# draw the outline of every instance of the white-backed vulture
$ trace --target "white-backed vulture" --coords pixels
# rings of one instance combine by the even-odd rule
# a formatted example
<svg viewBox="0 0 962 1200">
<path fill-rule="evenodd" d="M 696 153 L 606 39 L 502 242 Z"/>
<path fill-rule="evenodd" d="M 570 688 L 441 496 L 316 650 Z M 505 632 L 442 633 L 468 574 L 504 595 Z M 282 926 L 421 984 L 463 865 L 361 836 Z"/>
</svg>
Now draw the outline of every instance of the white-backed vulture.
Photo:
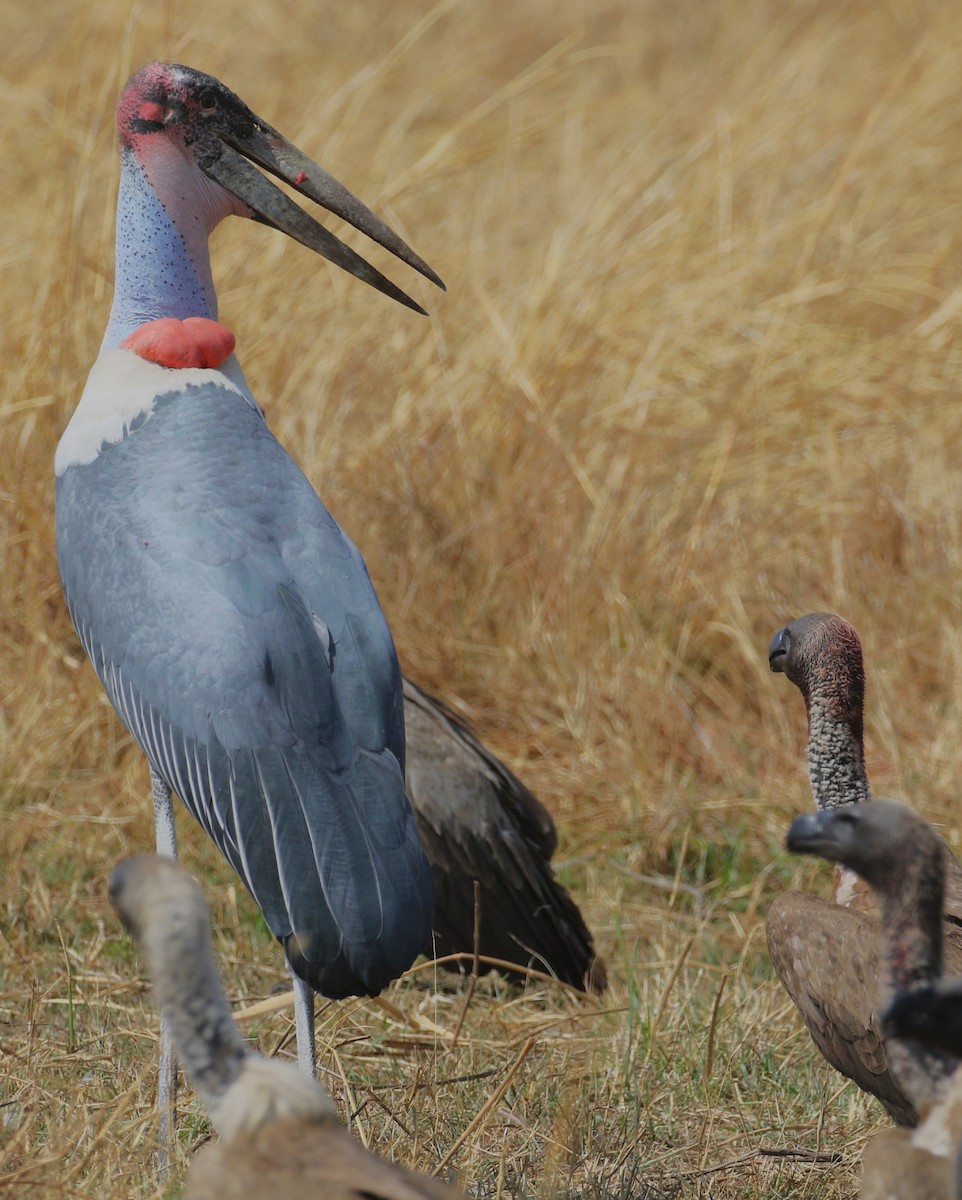
<svg viewBox="0 0 962 1200">
<path fill-rule="evenodd" d="M 779 895 L 770 906 L 766 928 L 769 953 L 778 976 L 795 1003 L 819 1050 L 831 1065 L 879 1099 L 898 1125 L 915 1126 L 919 1113 L 890 1074 L 879 1019 L 883 954 L 876 904 L 865 884 L 848 868 L 837 868 L 832 902 L 800 891 Z M 793 621 L 773 637 L 768 658 L 773 671 L 783 672 L 802 692 L 808 717 L 808 767 L 813 796 L 821 812 L 871 800 L 863 749 L 863 714 L 865 679 L 861 643 L 853 627 L 835 614 L 813 613 Z M 945 897 L 945 951 L 950 971 L 962 972 L 962 880 L 956 860 L 949 858 Z"/>
<path fill-rule="evenodd" d="M 431 866 L 435 890 L 435 954 L 473 953 L 475 916 L 474 880 L 479 882 L 480 932 L 478 948 L 481 955 L 515 964 L 522 969 L 514 978 L 524 979 L 523 968 L 532 966 L 582 990 L 600 992 L 607 986 L 604 964 L 595 953 L 593 939 L 575 902 L 554 876 L 550 863 L 558 841 L 551 816 L 529 789 L 477 739 L 465 723 L 445 705 L 405 677 L 406 783 L 420 839 Z"/>
<path fill-rule="evenodd" d="M 274 1200 L 301 1195 L 322 1196 L 327 1200 L 458 1200 L 460 1194 L 438 1181 L 380 1159 L 357 1144 L 336 1117 L 333 1102 L 319 1083 L 302 1075 L 292 1063 L 263 1057 L 250 1051 L 235 1025 L 213 960 L 208 909 L 199 885 L 175 860 L 145 854 L 119 864 L 111 877 L 109 891 L 112 902 L 146 957 L 157 1004 L 169 1024 L 174 1048 L 219 1133 L 219 1140 L 199 1151 L 191 1165 L 185 1195 L 188 1200 Z"/>
<path fill-rule="evenodd" d="M 946 846 L 929 824 L 906 807 L 891 801 L 880 800 L 822 810 L 796 818 L 788 832 L 787 847 L 794 852 L 814 854 L 854 870 L 871 886 L 879 902 L 883 951 L 884 994 L 887 998 L 908 996 L 919 987 L 928 989 L 940 979 L 943 962 L 943 906 Z M 862 1200 L 948 1200 L 951 1194 L 949 1157 L 958 1140 L 958 1054 L 894 1032 L 895 1021 L 886 1020 L 886 1049 L 892 1075 L 922 1118 L 916 1130 L 886 1130 L 868 1145 L 863 1157 Z M 836 957 L 826 967 L 841 965 Z"/>
</svg>

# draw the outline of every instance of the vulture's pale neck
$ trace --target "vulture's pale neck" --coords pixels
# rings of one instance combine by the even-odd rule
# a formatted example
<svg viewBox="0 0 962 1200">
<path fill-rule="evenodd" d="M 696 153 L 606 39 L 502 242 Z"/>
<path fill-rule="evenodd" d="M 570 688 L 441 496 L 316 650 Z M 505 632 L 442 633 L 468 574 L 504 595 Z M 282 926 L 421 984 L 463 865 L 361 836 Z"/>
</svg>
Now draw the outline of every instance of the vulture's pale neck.
<svg viewBox="0 0 962 1200">
<path fill-rule="evenodd" d="M 891 873 L 880 889 L 881 917 L 886 943 L 886 1001 L 899 992 L 936 981 L 941 976 L 943 957 L 943 925 L 944 859 L 941 845 L 925 848 L 907 844 L 896 872 Z M 886 1046 L 890 1067 L 903 1090 L 922 1115 L 944 1095 L 947 1084 L 959 1065 L 959 1059 L 946 1052 L 928 1049 L 910 1040 L 888 1038 Z"/>
<path fill-rule="evenodd" d="M 209 912 L 198 886 L 169 861 L 154 869 L 154 878 L 146 881 L 153 888 L 142 894 L 132 923 L 149 967 L 157 1003 L 185 1072 L 204 1102 L 215 1126 L 226 1140 L 242 1136 L 274 1122 L 295 1118 L 311 1122 L 331 1118 L 335 1111 L 330 1097 L 314 1078 L 303 1077 L 292 1062 L 264 1058 L 249 1051 L 235 1023 L 217 971 L 211 940 Z M 131 914 L 122 899 L 119 906 L 130 922 Z"/>
<path fill-rule="evenodd" d="M 943 961 L 943 920 L 944 869 L 941 846 L 933 846 L 926 854 L 912 846 L 906 846 L 898 872 L 890 879 L 881 895 L 881 917 L 887 945 L 887 982 L 890 995 L 924 984 L 932 983 L 941 977 Z"/>
</svg>

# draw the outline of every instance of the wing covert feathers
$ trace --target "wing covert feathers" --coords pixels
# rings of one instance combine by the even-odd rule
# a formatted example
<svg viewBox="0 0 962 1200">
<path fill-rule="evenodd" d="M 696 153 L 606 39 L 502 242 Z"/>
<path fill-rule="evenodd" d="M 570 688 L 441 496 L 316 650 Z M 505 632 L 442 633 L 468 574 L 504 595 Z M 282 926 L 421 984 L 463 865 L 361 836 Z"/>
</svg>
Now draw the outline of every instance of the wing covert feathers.
<svg viewBox="0 0 962 1200">
<path fill-rule="evenodd" d="M 794 1002 L 818 1049 L 830 1064 L 880 1101 L 898 1125 L 915 1125 L 918 1115 L 889 1072 L 880 1023 L 883 972 L 880 928 L 876 919 L 804 892 L 790 892 L 777 897 L 770 906 L 766 928 L 768 950 L 779 979 Z"/>
</svg>

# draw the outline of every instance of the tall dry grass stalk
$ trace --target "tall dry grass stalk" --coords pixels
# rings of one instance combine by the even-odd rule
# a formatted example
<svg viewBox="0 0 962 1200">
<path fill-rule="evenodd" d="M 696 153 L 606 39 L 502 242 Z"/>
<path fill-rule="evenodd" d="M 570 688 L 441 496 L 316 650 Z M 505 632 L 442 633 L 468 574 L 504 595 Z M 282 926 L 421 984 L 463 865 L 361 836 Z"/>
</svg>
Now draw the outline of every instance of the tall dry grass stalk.
<svg viewBox="0 0 962 1200">
<path fill-rule="evenodd" d="M 801 701 L 765 668 L 768 637 L 787 618 L 818 607 L 841 611 L 863 632 L 869 664 L 868 758 L 877 790 L 909 798 L 957 843 L 962 747 L 962 522 L 960 516 L 962 325 L 962 9 L 928 0 L 850 1 L 487 0 L 163 4 L 0 1 L 3 107 L 0 523 L 0 1186 L 39 1196 L 150 1197 L 155 1020 L 129 947 L 105 903 L 104 881 L 114 860 L 152 841 L 144 759 L 113 717 L 72 632 L 58 587 L 53 540 L 51 456 L 98 347 L 110 300 L 116 164 L 111 110 L 124 79 L 147 58 L 174 58 L 217 74 L 392 222 L 449 282 L 447 297 L 412 285 L 433 315 L 420 321 L 272 233 L 235 220 L 216 235 L 214 275 L 251 387 L 333 511 L 364 551 L 409 673 L 453 702 L 552 808 L 562 829 L 564 873 L 596 929 L 614 980 L 603 1006 L 581 1005 L 557 988 L 479 986 L 453 1050 L 463 992 L 424 966 L 390 992 L 405 1022 L 358 1003 L 327 1009 L 321 1021 L 331 1089 L 365 1143 L 429 1170 L 445 1159 L 480 1196 L 849 1196 L 858 1152 L 878 1113 L 820 1064 L 767 966 L 760 929 L 768 896 L 797 878 L 818 887 L 822 872 L 785 861 L 779 846 L 788 815 L 806 806 Z M 283 978 L 280 956 L 214 851 L 183 821 L 184 859 L 210 886 L 227 984 L 239 1001 L 253 1001 Z M 289 1028 L 283 1012 L 247 1024 L 268 1051 Z M 183 1158 L 204 1123 L 188 1105 Z"/>
</svg>

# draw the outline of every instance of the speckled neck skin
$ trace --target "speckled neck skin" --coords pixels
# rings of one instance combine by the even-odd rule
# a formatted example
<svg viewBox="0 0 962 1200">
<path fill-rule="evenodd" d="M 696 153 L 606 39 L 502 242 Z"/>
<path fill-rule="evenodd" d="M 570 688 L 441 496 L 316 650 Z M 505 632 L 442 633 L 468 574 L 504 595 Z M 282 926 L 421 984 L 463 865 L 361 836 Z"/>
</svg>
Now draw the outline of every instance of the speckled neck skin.
<svg viewBox="0 0 962 1200">
<path fill-rule="evenodd" d="M 184 162 L 175 147 L 162 142 L 151 146 L 142 159 L 126 146 L 122 150 L 117 216 L 115 294 L 103 347 L 114 348 L 141 324 L 163 317 L 217 317 L 217 301 L 212 279 L 208 241 L 209 233 L 222 217 L 241 206 L 199 172 L 184 171 Z"/>
<path fill-rule="evenodd" d="M 807 751 L 809 777 L 814 799 L 819 808 L 834 808 L 845 804 L 863 802 L 872 798 L 864 762 L 864 755 L 860 723 L 856 730 L 848 718 L 840 718 L 834 710 L 834 704 L 814 695 L 807 700 L 809 737 Z"/>
</svg>

